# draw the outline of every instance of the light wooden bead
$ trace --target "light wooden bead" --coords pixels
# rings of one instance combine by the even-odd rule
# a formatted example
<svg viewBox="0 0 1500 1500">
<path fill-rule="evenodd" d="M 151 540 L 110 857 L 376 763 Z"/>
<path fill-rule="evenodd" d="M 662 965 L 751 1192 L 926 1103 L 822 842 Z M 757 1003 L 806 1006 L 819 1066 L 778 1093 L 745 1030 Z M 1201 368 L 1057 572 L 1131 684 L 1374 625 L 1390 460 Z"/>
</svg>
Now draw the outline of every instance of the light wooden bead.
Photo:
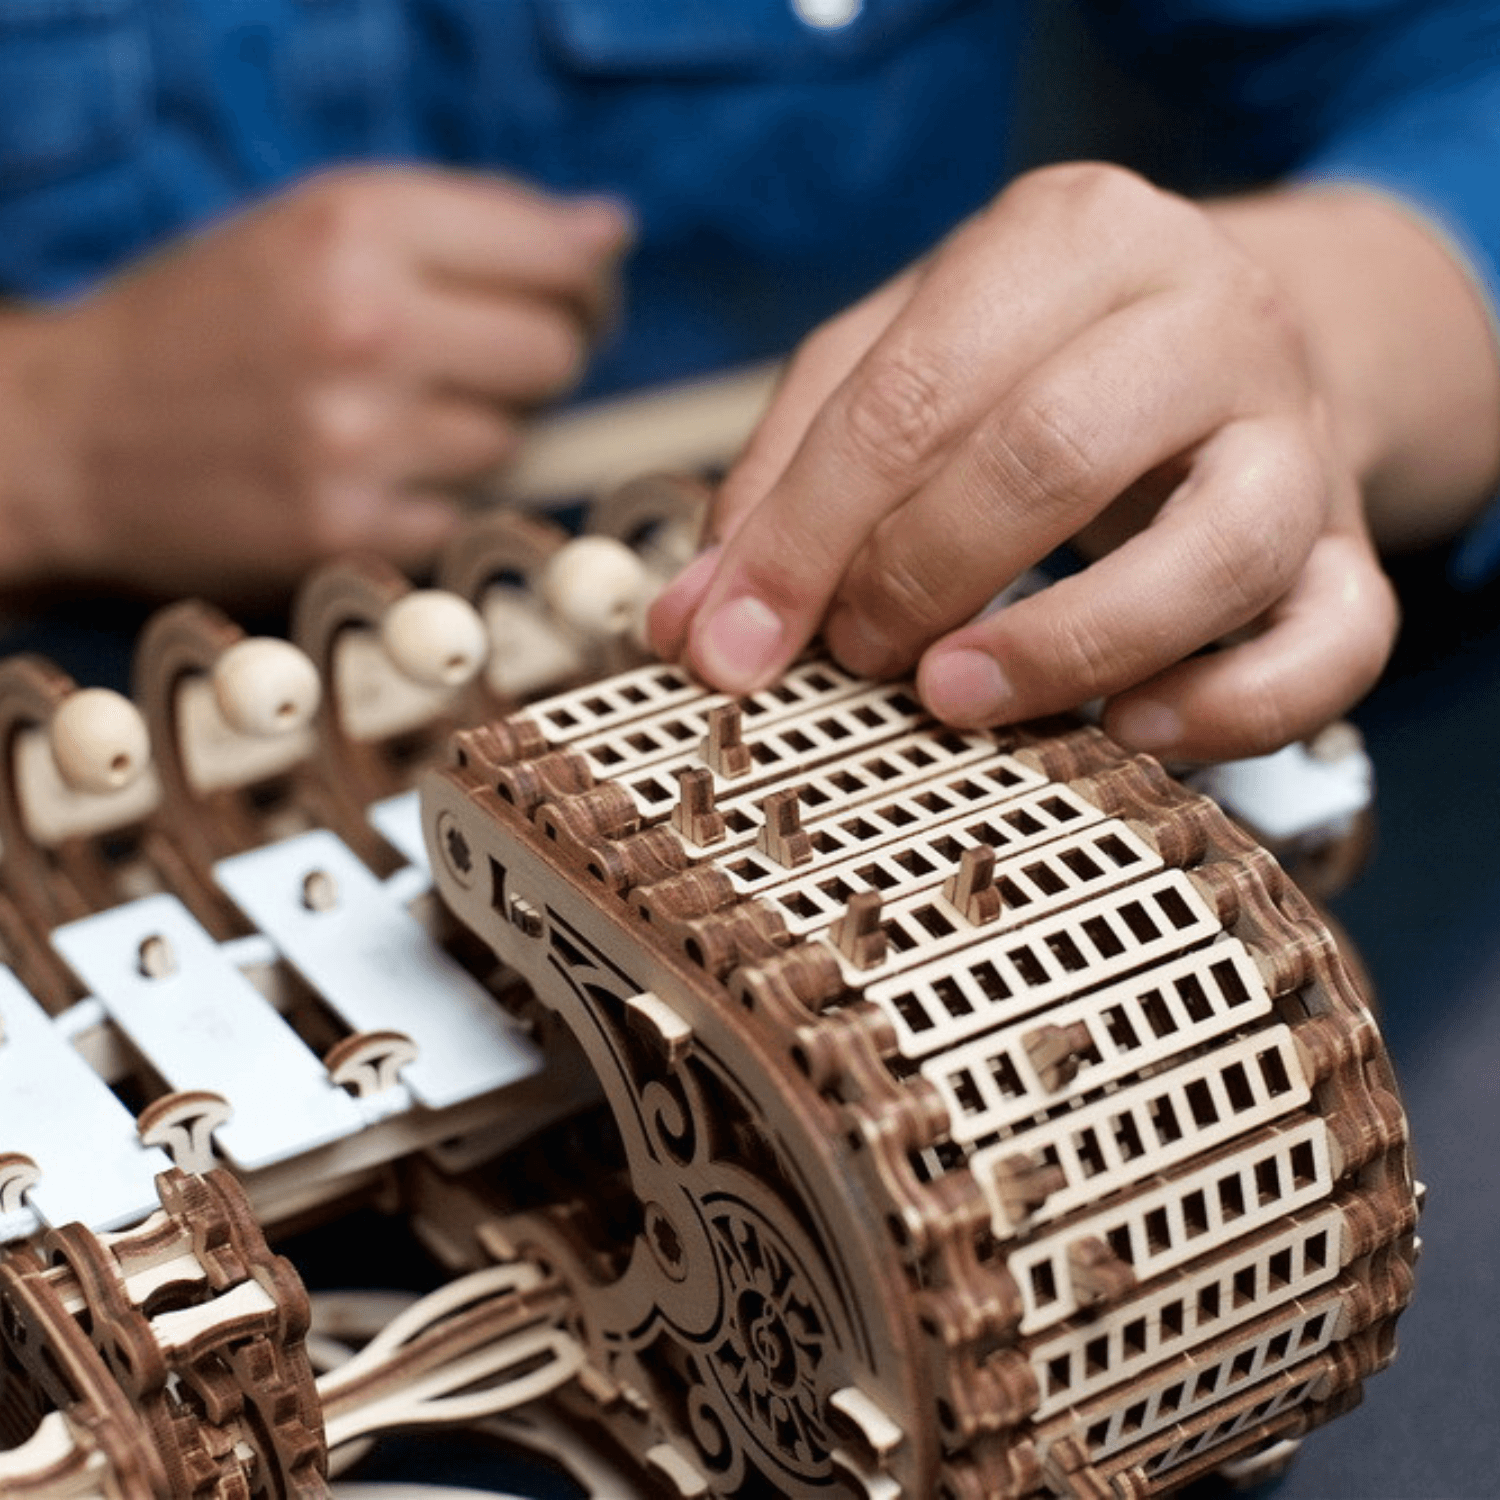
<svg viewBox="0 0 1500 1500">
<path fill-rule="evenodd" d="M 257 738 L 271 738 L 306 726 L 316 712 L 321 696 L 321 686 L 315 666 L 306 654 L 289 642 L 270 637 L 244 638 L 220 654 L 211 673 L 215 699 L 226 722 L 236 731 Z"/>
<path fill-rule="evenodd" d="M 436 590 L 412 590 L 386 609 L 380 627 L 381 642 L 395 666 L 412 681 L 434 687 L 458 687 L 474 677 L 484 662 L 489 647 L 484 625 L 475 609 L 455 593 Z"/>
<path fill-rule="evenodd" d="M 538 589 L 547 608 L 560 620 L 589 638 L 612 638 L 628 632 L 640 616 L 651 587 L 645 566 L 630 548 L 614 538 L 590 535 L 572 539 L 549 558 L 541 573 Z"/>
<path fill-rule="evenodd" d="M 141 714 L 131 701 L 113 690 L 86 687 L 73 693 L 56 708 L 50 721 L 50 738 L 53 756 L 64 783 L 73 791 L 100 794 L 115 792 L 132 783 L 144 770 L 150 758 L 149 736 Z"/>
</svg>

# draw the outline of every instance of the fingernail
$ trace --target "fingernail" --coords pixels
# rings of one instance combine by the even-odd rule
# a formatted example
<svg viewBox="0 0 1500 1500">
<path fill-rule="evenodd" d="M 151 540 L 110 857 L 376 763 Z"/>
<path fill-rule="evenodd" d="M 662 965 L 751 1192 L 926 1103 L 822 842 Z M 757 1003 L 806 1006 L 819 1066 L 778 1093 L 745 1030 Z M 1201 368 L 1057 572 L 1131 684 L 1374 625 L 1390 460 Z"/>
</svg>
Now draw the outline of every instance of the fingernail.
<svg viewBox="0 0 1500 1500">
<path fill-rule="evenodd" d="M 1009 715 L 1014 696 L 1010 683 L 993 657 L 973 649 L 957 649 L 928 657 L 919 672 L 919 687 L 923 700 L 934 715 L 951 724 L 976 727 L 1004 721 Z"/>
<path fill-rule="evenodd" d="M 693 654 L 701 671 L 712 683 L 729 692 L 746 692 L 758 686 L 777 664 L 785 633 L 782 621 L 769 606 L 757 598 L 747 595 L 734 599 L 719 607 L 698 634 Z"/>
<path fill-rule="evenodd" d="M 1172 748 L 1181 742 L 1184 727 L 1180 715 L 1166 704 L 1150 699 L 1136 699 L 1122 706 L 1108 715 L 1108 728 L 1113 737 L 1129 747 L 1150 752 L 1158 752 Z"/>
</svg>

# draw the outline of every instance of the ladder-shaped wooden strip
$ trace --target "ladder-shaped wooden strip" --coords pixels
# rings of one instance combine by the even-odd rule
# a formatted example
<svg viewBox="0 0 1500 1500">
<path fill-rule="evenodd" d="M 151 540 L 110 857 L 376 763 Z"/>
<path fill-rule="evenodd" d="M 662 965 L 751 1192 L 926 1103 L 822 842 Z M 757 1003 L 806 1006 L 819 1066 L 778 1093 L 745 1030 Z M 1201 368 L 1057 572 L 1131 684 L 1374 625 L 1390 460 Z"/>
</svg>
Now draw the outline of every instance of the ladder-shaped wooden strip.
<svg viewBox="0 0 1500 1500">
<path fill-rule="evenodd" d="M 156 1072 L 175 1091 L 206 1091 L 221 1096 L 234 1113 L 214 1131 L 214 1141 L 235 1164 L 248 1170 L 269 1166 L 359 1131 L 364 1120 L 354 1100 L 332 1081 L 323 1065 L 281 1015 L 175 897 L 159 893 L 74 922 L 53 931 L 53 945 Z"/>
<path fill-rule="evenodd" d="M 885 921 L 902 927 L 908 917 L 921 924 L 932 937 L 977 930 L 944 900 L 933 906 L 937 890 L 956 872 L 962 852 L 984 842 L 961 824 L 941 825 L 926 837 L 913 837 L 818 875 L 807 876 L 768 890 L 762 897 L 783 909 L 789 931 L 802 938 L 827 929 L 841 914 L 849 895 L 861 890 L 874 890 L 886 899 Z M 1007 859 L 994 864 L 994 885 L 1000 894 L 1000 914 L 988 932 L 1011 930 L 1050 912 L 1162 867 L 1161 858 L 1122 822 L 1101 820 L 1093 825 L 1037 845 L 1018 841 Z"/>
<path fill-rule="evenodd" d="M 904 761 L 908 770 L 923 771 L 959 757 L 976 758 L 994 751 L 994 742 L 986 735 L 943 731 L 913 734 L 926 720 L 918 704 L 900 687 L 884 684 L 823 705 L 819 712 L 763 719 L 743 729 L 751 765 L 742 777 L 729 777 L 714 771 L 719 796 L 763 794 L 769 787 L 800 783 L 811 768 L 903 740 L 907 748 L 890 758 Z M 668 719 L 631 726 L 610 738 L 567 747 L 585 756 L 597 776 L 607 776 L 627 789 L 646 818 L 667 812 L 679 794 L 678 772 L 706 765 L 700 746 L 709 729 L 708 717 L 694 705 Z M 893 763 L 890 776 L 900 776 L 903 770 Z"/>
<path fill-rule="evenodd" d="M 1311 1116 L 1279 1125 L 1162 1183 L 1102 1207 L 1030 1239 L 1010 1252 L 1006 1264 L 1023 1298 L 1022 1335 L 1030 1335 L 1075 1314 L 1084 1303 L 1074 1283 L 1068 1248 L 1084 1236 L 1100 1240 L 1144 1282 L 1176 1269 L 1230 1239 L 1253 1234 L 1330 1196 L 1335 1184 L 1327 1122 Z"/>
<path fill-rule="evenodd" d="M 1252 1131 L 1304 1106 L 1312 1096 L 1290 1028 L 1278 1024 L 1114 1093 L 974 1153 L 968 1164 L 991 1204 L 994 1233 L 1004 1238 L 1026 1223 L 1051 1219 Z M 1028 1214 L 1015 1212 L 1006 1202 L 1007 1162 L 1021 1152 L 1059 1167 L 1065 1183 Z"/>
<path fill-rule="evenodd" d="M 214 869 L 219 884 L 354 1032 L 399 1031 L 415 1044 L 418 1056 L 402 1068 L 401 1081 L 428 1108 L 443 1108 L 511 1084 L 540 1070 L 540 1053 L 482 985 L 453 959 L 342 841 L 326 830 L 317 830 L 221 861 Z"/>
<path fill-rule="evenodd" d="M 1227 938 L 1109 987 L 1047 1010 L 1045 1024 L 1062 1032 L 1076 1031 L 1077 1075 L 1069 1090 L 1075 1094 L 1102 1086 L 1194 1048 L 1215 1037 L 1268 1015 L 1272 1005 L 1257 967 L 1239 939 Z M 1041 1077 L 1027 1041 L 1036 1037 L 1039 1020 L 1035 1017 L 926 1060 L 920 1069 L 949 1106 L 951 1139 L 965 1144 L 1012 1127 L 1058 1102 L 1059 1092 Z"/>
<path fill-rule="evenodd" d="M 8 968 L 0 968 L 0 1155 L 15 1153 L 28 1157 L 40 1173 L 25 1199 L 43 1222 L 54 1226 L 78 1221 L 95 1230 L 113 1229 L 143 1217 L 157 1207 L 155 1177 L 172 1166 L 169 1156 L 157 1148 L 141 1145 L 132 1113 L 93 1070 Z"/>
<path fill-rule="evenodd" d="M 1192 1355 L 1194 1345 L 1216 1337 L 1290 1299 L 1309 1295 L 1338 1275 L 1343 1262 L 1344 1214 L 1332 1204 L 1314 1212 L 1289 1217 L 1249 1242 L 1235 1242 L 1234 1253 L 1199 1262 L 1174 1277 L 1032 1346 L 1029 1353 L 1042 1395 L 1033 1419 L 1040 1421 L 1122 1382 L 1140 1380 L 1151 1366 L 1169 1359 L 1182 1360 Z"/>
<path fill-rule="evenodd" d="M 1321 1354 L 1333 1341 L 1343 1307 L 1343 1295 L 1335 1286 L 1257 1319 L 1242 1337 L 1217 1342 L 1211 1357 L 1204 1354 L 1142 1379 L 1128 1404 L 1107 1396 L 1081 1406 L 1076 1415 L 1085 1426 L 1085 1445 L 1090 1463 L 1096 1463 L 1177 1425 Z M 1170 1468 L 1191 1454 L 1184 1452 L 1162 1468 Z"/>
<path fill-rule="evenodd" d="M 1234 1404 L 1228 1417 L 1218 1422 L 1206 1422 L 1198 1430 L 1155 1452 L 1145 1451 L 1139 1466 L 1151 1477 L 1166 1475 L 1235 1437 L 1307 1402 L 1326 1373 L 1323 1362 L 1314 1360 L 1272 1377 L 1261 1391 L 1255 1392 L 1259 1399 Z M 1137 1467 L 1125 1459 L 1121 1459 L 1124 1468 Z M 1181 1428 L 1188 1424 L 1172 1424 Z"/>
<path fill-rule="evenodd" d="M 1183 871 L 1168 870 L 1021 928 L 994 934 L 947 917 L 932 903 L 914 902 L 913 909 L 887 913 L 886 925 L 891 951 L 882 966 L 862 973 L 846 962 L 845 978 L 853 986 L 864 985 L 864 998 L 880 1006 L 893 1021 L 902 1055 L 919 1059 L 1081 992 L 1102 985 L 1216 937 L 1223 929 Z M 925 922 L 943 923 L 948 931 L 936 937 Z"/>
<path fill-rule="evenodd" d="M 1099 810 L 1064 786 L 1049 785 L 1039 773 L 978 736 L 937 739 L 920 733 L 901 737 L 832 770 L 811 769 L 797 777 L 802 823 L 810 838 L 815 863 L 797 868 L 798 876 L 957 818 L 973 819 L 974 837 L 1001 850 L 1016 839 L 1102 817 Z M 788 872 L 754 847 L 765 817 L 760 803 L 766 792 L 761 786 L 746 794 L 721 796 L 717 805 L 725 820 L 729 839 L 704 851 L 727 869 L 743 893 L 753 895 L 787 878 Z M 1025 809 L 1012 805 L 1028 790 L 1040 793 Z"/>
<path fill-rule="evenodd" d="M 739 701 L 747 725 L 765 717 L 802 712 L 811 704 L 836 700 L 839 696 L 863 690 L 869 683 L 851 676 L 829 661 L 795 663 L 777 685 L 740 699 L 708 691 L 681 668 L 657 662 L 529 704 L 521 712 L 538 723 L 554 748 L 576 748 L 609 736 L 640 720 L 661 719 L 689 707 L 704 716 L 713 708 Z"/>
</svg>

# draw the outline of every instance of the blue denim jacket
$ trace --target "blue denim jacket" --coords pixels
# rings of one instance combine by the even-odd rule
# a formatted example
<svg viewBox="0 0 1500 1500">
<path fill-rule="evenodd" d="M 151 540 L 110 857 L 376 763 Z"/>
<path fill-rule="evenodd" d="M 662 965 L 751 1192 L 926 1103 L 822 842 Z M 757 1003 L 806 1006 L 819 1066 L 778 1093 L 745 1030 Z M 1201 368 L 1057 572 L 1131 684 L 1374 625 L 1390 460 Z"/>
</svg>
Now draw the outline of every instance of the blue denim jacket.
<svg viewBox="0 0 1500 1500">
<path fill-rule="evenodd" d="M 1003 173 L 1010 60 L 1016 55 L 1017 7 L 954 0 L 866 0 L 850 25 L 807 25 L 787 0 L 209 0 L 0 0 L 0 291 L 35 299 L 71 295 L 149 248 L 325 163 L 417 159 L 498 169 L 563 190 L 611 190 L 633 203 L 641 226 L 626 328 L 595 377 L 595 388 L 671 375 L 786 349 L 804 329 L 917 253 L 993 190 Z"/>
<path fill-rule="evenodd" d="M 564 190 L 610 189 L 633 203 L 641 225 L 626 328 L 594 376 L 595 390 L 783 350 L 806 328 L 917 253 L 1002 181 L 1013 122 L 1014 68 L 1031 26 L 1026 0 L 0 0 L 0 294 L 39 299 L 72 295 L 151 247 L 325 163 L 420 159 L 499 169 Z M 1099 21 L 1119 57 L 1185 100 L 1210 175 L 1269 177 L 1292 171 L 1374 180 L 1421 203 L 1465 248 L 1492 295 L 1500 284 L 1500 0 L 1098 0 Z"/>
</svg>

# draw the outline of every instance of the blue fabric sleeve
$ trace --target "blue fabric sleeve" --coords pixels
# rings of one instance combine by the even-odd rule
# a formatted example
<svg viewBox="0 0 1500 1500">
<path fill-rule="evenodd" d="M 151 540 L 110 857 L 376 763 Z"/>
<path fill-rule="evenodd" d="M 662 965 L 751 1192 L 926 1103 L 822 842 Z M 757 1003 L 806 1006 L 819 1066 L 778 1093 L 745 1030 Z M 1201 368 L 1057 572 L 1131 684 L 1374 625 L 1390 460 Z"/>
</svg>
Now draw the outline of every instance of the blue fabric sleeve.
<svg viewBox="0 0 1500 1500">
<path fill-rule="evenodd" d="M 1241 177 L 1307 181 L 1352 181 L 1372 186 L 1411 206 L 1434 225 L 1472 272 L 1500 334 L 1500 0 L 1162 0 L 1098 6 L 1101 26 L 1121 51 L 1163 88 L 1192 104 L 1221 142 L 1231 142 L 1232 167 Z M 1455 556 L 1454 576 L 1460 583 L 1479 583 L 1500 570 L 1500 503 L 1498 499 L 1463 540 Z"/>
</svg>

